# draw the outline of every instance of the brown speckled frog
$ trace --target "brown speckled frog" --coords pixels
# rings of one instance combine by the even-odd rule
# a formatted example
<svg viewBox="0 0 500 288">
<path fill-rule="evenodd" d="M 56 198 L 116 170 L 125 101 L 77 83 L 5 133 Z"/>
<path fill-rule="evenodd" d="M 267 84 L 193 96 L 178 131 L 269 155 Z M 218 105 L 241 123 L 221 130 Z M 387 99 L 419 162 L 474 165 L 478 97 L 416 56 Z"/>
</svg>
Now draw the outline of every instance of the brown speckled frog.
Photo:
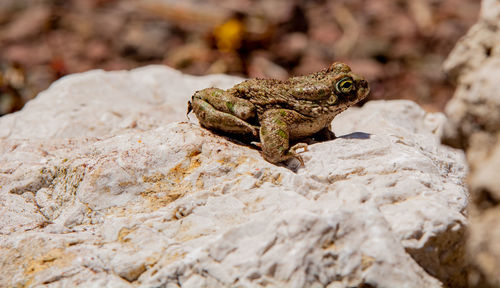
<svg viewBox="0 0 500 288">
<path fill-rule="evenodd" d="M 368 82 L 362 77 L 352 73 L 350 67 L 342 63 L 333 63 L 330 67 L 314 74 L 290 78 L 284 81 L 269 79 L 253 79 L 242 82 L 227 90 L 223 90 L 216 88 L 208 88 L 196 92 L 188 104 L 188 114 L 192 109 L 203 127 L 235 135 L 239 135 L 246 139 L 260 139 L 263 155 L 266 160 L 272 163 L 277 163 L 292 158 L 297 158 L 303 165 L 303 161 L 297 150 L 307 148 L 306 143 L 298 143 L 290 148 L 290 143 L 310 136 L 317 139 L 328 140 L 335 137 L 330 128 L 332 119 L 338 114 L 366 97 L 369 92 Z"/>
</svg>

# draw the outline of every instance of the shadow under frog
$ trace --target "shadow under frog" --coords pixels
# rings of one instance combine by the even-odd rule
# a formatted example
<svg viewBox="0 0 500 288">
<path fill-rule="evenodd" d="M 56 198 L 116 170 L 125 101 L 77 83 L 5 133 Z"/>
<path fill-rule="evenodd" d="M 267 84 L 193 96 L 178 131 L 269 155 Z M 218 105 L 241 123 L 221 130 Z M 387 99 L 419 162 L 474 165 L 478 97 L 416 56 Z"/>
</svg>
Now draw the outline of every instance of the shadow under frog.
<svg viewBox="0 0 500 288">
<path fill-rule="evenodd" d="M 351 72 L 350 67 L 345 64 L 336 62 L 326 69 L 309 75 L 293 77 L 283 81 L 272 79 L 253 79 L 242 82 L 227 90 L 215 88 L 208 88 L 195 92 L 188 104 L 188 114 L 193 111 L 202 126 L 208 129 L 231 135 L 244 143 L 252 143 L 260 141 L 263 157 L 269 162 L 276 164 L 295 157 L 304 165 L 302 158 L 298 151 L 307 149 L 306 141 L 310 144 L 312 138 L 314 142 L 334 139 L 335 135 L 331 130 L 331 122 L 336 115 L 365 98 L 370 92 L 367 81 L 362 77 Z"/>
</svg>

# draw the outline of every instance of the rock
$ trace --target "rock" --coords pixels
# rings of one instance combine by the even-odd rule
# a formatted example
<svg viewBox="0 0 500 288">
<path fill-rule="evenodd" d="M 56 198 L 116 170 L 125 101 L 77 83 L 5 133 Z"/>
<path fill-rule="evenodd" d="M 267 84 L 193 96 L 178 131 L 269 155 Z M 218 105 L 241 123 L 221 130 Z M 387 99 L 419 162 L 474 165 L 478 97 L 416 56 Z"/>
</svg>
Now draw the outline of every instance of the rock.
<svg viewBox="0 0 500 288">
<path fill-rule="evenodd" d="M 362 108 L 352 108 L 338 116 L 332 124 L 338 139 L 311 145 L 303 155 L 306 167 L 298 167 L 298 161 L 290 161 L 287 166 L 278 166 L 265 162 L 257 150 L 213 133 L 185 120 L 186 101 L 194 90 L 212 86 L 229 87 L 240 79 L 226 76 L 192 77 L 163 67 L 147 67 L 126 72 L 93 71 L 64 78 L 53 85 L 19 112 L 0 118 L 0 254 L 0 286 L 25 286 L 192 287 L 354 287 L 366 285 L 376 287 L 464 287 L 463 271 L 465 212 L 468 194 L 463 182 L 466 172 L 465 158 L 460 151 L 439 144 L 445 116 L 427 113 L 410 101 L 369 102 Z"/>
<path fill-rule="evenodd" d="M 500 222 L 497 220 L 500 214 L 500 180 L 498 173 L 500 166 L 500 98 L 498 94 L 500 87 L 498 80 L 500 76 L 500 21 L 500 5 L 499 1 L 483 0 L 480 19 L 460 41 L 454 49 L 446 62 L 445 68 L 452 74 L 457 77 L 457 88 L 453 98 L 446 107 L 446 113 L 449 117 L 444 134 L 444 141 L 453 146 L 465 148 L 470 170 L 468 181 L 471 193 L 471 223 L 468 244 L 468 260 L 473 268 L 469 278 L 470 287 L 500 287 L 500 245 L 500 234 L 495 231 L 500 231 Z"/>
<path fill-rule="evenodd" d="M 29 102 L 21 112 L 3 117 L 0 126 L 0 138 L 77 138 L 110 136 L 129 131 L 141 131 L 163 126 L 174 121 L 187 120 L 185 114 L 187 110 L 186 99 L 197 90 L 212 86 L 219 86 L 227 89 L 243 79 L 229 76 L 223 77 L 215 75 L 205 77 L 203 81 L 199 81 L 197 77 L 185 75 L 175 70 L 157 66 L 150 66 L 126 72 L 122 71 L 106 72 L 98 70 L 64 77 L 61 81 L 57 81 L 46 91 L 41 93 L 34 100 Z"/>
</svg>

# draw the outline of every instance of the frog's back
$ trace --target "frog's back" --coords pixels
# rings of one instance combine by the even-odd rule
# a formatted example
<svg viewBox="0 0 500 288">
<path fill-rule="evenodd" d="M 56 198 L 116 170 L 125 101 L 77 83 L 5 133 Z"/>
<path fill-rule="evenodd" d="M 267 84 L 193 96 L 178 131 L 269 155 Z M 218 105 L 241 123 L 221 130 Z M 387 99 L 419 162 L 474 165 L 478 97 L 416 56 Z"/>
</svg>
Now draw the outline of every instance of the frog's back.
<svg viewBox="0 0 500 288">
<path fill-rule="evenodd" d="M 285 81 L 273 79 L 250 79 L 238 84 L 231 89 L 236 97 L 246 99 L 258 107 L 263 107 L 274 106 L 279 107 L 286 104 L 288 98 L 287 91 L 288 86 Z"/>
</svg>

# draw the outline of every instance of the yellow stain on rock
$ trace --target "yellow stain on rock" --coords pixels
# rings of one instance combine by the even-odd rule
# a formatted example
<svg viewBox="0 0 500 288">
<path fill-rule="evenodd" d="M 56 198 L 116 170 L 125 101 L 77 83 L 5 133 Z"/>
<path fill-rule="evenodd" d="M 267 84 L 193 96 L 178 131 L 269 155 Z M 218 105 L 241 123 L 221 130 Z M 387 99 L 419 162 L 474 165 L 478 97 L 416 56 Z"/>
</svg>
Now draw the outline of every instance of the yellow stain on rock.
<svg viewBox="0 0 500 288">
<path fill-rule="evenodd" d="M 329 239 L 323 243 L 321 248 L 327 251 L 335 251 L 335 252 L 340 250 L 338 246 L 336 245 L 334 240 L 333 239 Z"/>
<path fill-rule="evenodd" d="M 63 269 L 70 266 L 77 256 L 74 252 L 69 252 L 67 248 L 81 243 L 81 241 L 75 240 L 67 242 L 56 248 L 49 249 L 47 246 L 52 240 L 48 238 L 40 238 L 36 236 L 23 239 L 17 242 L 14 246 L 6 245 L 0 248 L 0 262 L 2 262 L 2 283 L 11 283 L 9 287 L 32 287 L 38 274 L 48 269 L 55 268 Z M 19 277 L 18 273 L 23 273 L 23 277 Z"/>
<path fill-rule="evenodd" d="M 185 160 L 178 164 L 169 171 L 169 176 L 177 183 L 181 183 L 186 176 L 193 172 L 196 168 L 200 167 L 201 163 L 200 159 L 200 151 L 194 151 L 190 154 L 189 154 Z"/>
<path fill-rule="evenodd" d="M 181 259 L 182 259 L 188 254 L 185 252 L 180 253 L 178 252 L 169 252 L 163 260 L 162 258 L 163 264 L 162 266 L 166 266 L 173 263 L 178 260 Z"/>
<path fill-rule="evenodd" d="M 222 165 L 225 165 L 230 167 L 231 168 L 235 168 L 245 163 L 250 158 L 246 156 L 239 156 L 234 162 L 233 158 L 228 155 L 229 156 L 225 156 L 218 159 L 216 161 Z M 255 163 L 255 161 L 253 158 L 252 161 L 253 159 Z"/>
<path fill-rule="evenodd" d="M 175 166 L 166 174 L 158 173 L 148 176 L 143 176 L 143 182 L 151 184 L 150 188 L 142 192 L 141 196 L 145 197 L 149 202 L 149 207 L 154 210 L 161 208 L 183 196 L 191 191 L 192 191 L 193 185 L 184 179 L 200 166 L 201 166 L 200 151 L 193 151 L 182 161 Z M 200 182 L 195 185 L 200 185 Z"/>
<path fill-rule="evenodd" d="M 191 231 L 193 227 L 193 224 L 187 221 L 183 222 L 182 222 L 175 236 L 175 240 L 179 241 L 180 242 L 185 243 L 189 241 L 194 240 L 207 235 L 213 234 L 213 232 L 217 229 L 213 228 L 206 228 L 200 231 L 199 230 Z"/>
<path fill-rule="evenodd" d="M 70 265 L 77 255 L 68 252 L 61 248 L 54 248 L 46 253 L 28 262 L 28 263 L 25 269 L 25 274 L 31 277 L 26 284 L 26 286 L 30 286 L 29 284 L 33 279 L 36 274 L 47 269 L 54 267 L 61 268 Z"/>
<path fill-rule="evenodd" d="M 272 169 L 265 168 L 267 169 L 263 169 L 261 177 L 260 176 L 257 182 L 256 180 L 255 186 L 258 187 L 262 186 L 263 184 L 267 182 L 271 183 L 275 185 L 279 185 L 282 183 L 283 177 L 281 173 L 272 173 L 274 172 L 270 170 Z"/>
<path fill-rule="evenodd" d="M 364 254 L 362 255 L 361 264 L 361 268 L 363 271 L 367 269 L 373 265 L 376 259 L 373 257 Z"/>
<path fill-rule="evenodd" d="M 126 238 L 127 236 L 136 230 L 137 229 L 132 228 L 128 228 L 124 227 L 122 228 L 121 228 L 118 234 L 117 240 L 120 242 L 125 243 L 129 242 L 131 240 L 128 238 Z"/>
</svg>

